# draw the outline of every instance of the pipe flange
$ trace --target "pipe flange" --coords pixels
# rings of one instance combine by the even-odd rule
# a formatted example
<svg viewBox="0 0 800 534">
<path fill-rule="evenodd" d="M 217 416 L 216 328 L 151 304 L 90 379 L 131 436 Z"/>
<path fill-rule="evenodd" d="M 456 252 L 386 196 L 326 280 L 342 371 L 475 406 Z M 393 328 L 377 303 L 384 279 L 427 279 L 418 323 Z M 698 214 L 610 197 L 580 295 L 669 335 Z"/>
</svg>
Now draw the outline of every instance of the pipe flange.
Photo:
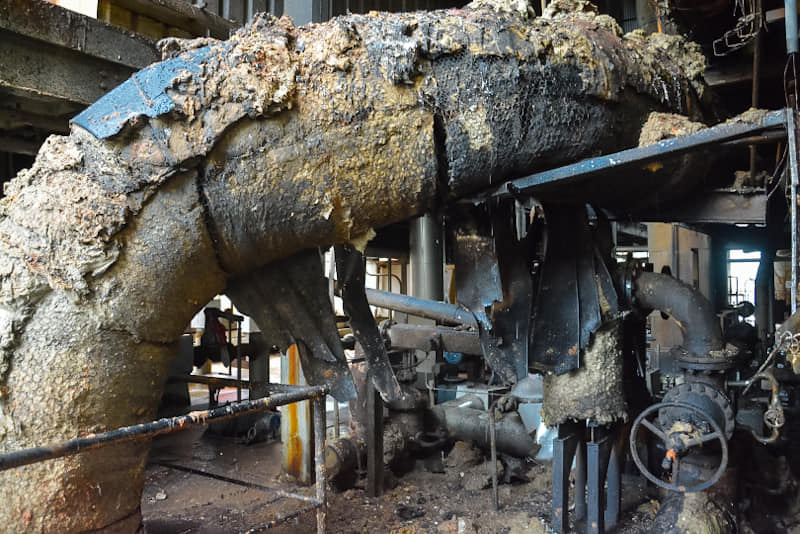
<svg viewBox="0 0 800 534">
<path fill-rule="evenodd" d="M 727 350 L 714 351 L 706 355 L 699 356 L 691 354 L 684 350 L 679 350 L 673 357 L 676 366 L 680 369 L 690 371 L 725 371 L 732 368 L 736 365 L 736 359 L 737 353 Z"/>
<path fill-rule="evenodd" d="M 735 416 L 730 402 L 726 395 L 710 385 L 697 382 L 692 383 L 684 383 L 674 387 L 664 394 L 663 403 L 680 403 L 692 405 L 712 415 L 712 411 L 717 413 L 715 418 L 722 428 L 728 440 L 732 437 L 735 424 Z M 661 428 L 670 428 L 674 422 L 685 419 L 686 414 L 678 410 L 663 410 L 659 412 L 658 418 Z"/>
</svg>

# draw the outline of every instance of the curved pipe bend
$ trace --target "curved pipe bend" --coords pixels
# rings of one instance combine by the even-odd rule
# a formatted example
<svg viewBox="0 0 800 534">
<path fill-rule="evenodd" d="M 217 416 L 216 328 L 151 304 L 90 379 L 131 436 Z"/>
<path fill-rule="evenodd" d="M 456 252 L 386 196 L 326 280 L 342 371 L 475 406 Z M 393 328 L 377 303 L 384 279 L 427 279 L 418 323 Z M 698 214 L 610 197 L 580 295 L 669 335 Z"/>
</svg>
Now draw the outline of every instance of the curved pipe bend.
<svg viewBox="0 0 800 534">
<path fill-rule="evenodd" d="M 724 345 L 720 326 L 711 303 L 702 293 L 672 276 L 657 273 L 641 272 L 634 280 L 634 296 L 639 307 L 662 311 L 672 317 L 681 329 L 683 337 L 683 347 L 693 355 L 704 356 L 712 351 L 721 350 Z"/>
<path fill-rule="evenodd" d="M 50 137 L 32 167 L 7 184 L 0 206 L 0 451 L 5 452 L 149 420 L 154 414 L 178 339 L 196 311 L 237 277 L 259 277 L 258 269 L 313 247 L 358 241 L 380 227 L 423 213 L 442 199 L 463 197 L 509 177 L 632 146 L 650 110 L 668 108 L 680 111 L 687 99 L 698 109 L 693 89 L 700 77 L 688 78 L 680 55 L 667 53 L 660 43 L 638 34 L 621 37 L 614 27 L 566 17 L 540 24 L 521 13 L 493 9 L 487 0 L 460 10 L 393 14 L 350 15 L 298 29 L 287 19 L 259 18 L 227 41 L 186 41 L 173 58 L 136 74 L 131 84 L 111 92 L 74 123 L 70 137 Z M 73 457 L 0 474 L 0 522 L 6 532 L 136 531 L 140 524 L 139 510 L 147 447 L 143 444 Z M 289 295 L 263 294 L 254 305 L 268 306 Z"/>
</svg>

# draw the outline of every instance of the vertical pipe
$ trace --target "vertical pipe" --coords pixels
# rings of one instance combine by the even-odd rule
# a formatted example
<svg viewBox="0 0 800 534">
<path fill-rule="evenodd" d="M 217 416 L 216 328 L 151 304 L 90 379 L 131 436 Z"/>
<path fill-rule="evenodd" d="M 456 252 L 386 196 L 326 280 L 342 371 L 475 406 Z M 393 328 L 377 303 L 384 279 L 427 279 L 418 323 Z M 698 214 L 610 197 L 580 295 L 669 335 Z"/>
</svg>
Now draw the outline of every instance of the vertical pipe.
<svg viewBox="0 0 800 534">
<path fill-rule="evenodd" d="M 237 402 L 241 402 L 241 384 L 242 376 L 241 378 L 242 364 L 242 348 L 241 350 L 242 342 L 242 321 L 237 321 L 237 344 L 236 348 L 237 368 Z"/>
<path fill-rule="evenodd" d="M 227 330 L 226 343 L 232 344 L 232 320 L 228 318 L 228 325 Z M 233 355 L 229 351 L 228 356 L 228 375 L 231 376 L 232 374 L 232 369 Z"/>
<path fill-rule="evenodd" d="M 791 210 L 791 278 L 792 282 L 791 291 L 791 314 L 797 312 L 798 270 L 798 237 L 798 209 L 797 205 L 798 183 L 798 163 L 796 137 L 796 116 L 794 108 L 787 108 L 786 112 L 787 136 L 787 148 L 789 153 L 790 171 L 790 192 L 791 198 L 790 202 Z M 787 9 L 787 19 L 790 10 Z M 796 25 L 795 27 L 795 41 L 796 39 Z"/>
<path fill-rule="evenodd" d="M 325 450 L 326 426 L 326 395 L 316 397 L 313 403 L 314 431 L 315 471 L 315 476 L 316 498 L 319 503 L 316 516 L 317 522 L 317 534 L 325 534 L 326 530 L 327 516 L 326 487 Z"/>
<path fill-rule="evenodd" d="M 767 340 L 770 335 L 769 313 L 772 303 L 769 281 L 774 275 L 772 271 L 772 261 L 771 254 L 767 251 L 763 251 L 756 277 L 755 286 L 755 315 L 758 338 L 766 348 L 767 344 Z"/>
<path fill-rule="evenodd" d="M 252 21 L 252 20 L 254 16 L 254 0 L 246 0 L 246 21 L 248 22 Z"/>
<path fill-rule="evenodd" d="M 438 219 L 431 215 L 427 214 L 412 221 L 410 235 L 410 259 L 412 267 L 412 287 L 414 296 L 431 300 L 439 301 L 443 300 L 443 267 L 442 226 Z"/>
<path fill-rule="evenodd" d="M 762 21 L 761 15 L 762 11 L 762 0 L 756 0 L 756 10 L 758 27 L 754 39 L 753 57 L 752 74 L 752 81 L 751 108 L 758 108 L 759 94 L 760 58 L 761 27 Z M 752 181 L 756 173 L 756 146 L 751 144 L 749 148 L 750 154 L 750 177 Z"/>
<path fill-rule="evenodd" d="M 784 0 L 785 12 L 785 24 L 786 34 L 787 54 L 798 53 L 798 17 L 796 0 Z"/>
<path fill-rule="evenodd" d="M 230 0 L 222 0 L 222 17 L 225 19 L 230 20 Z"/>
<path fill-rule="evenodd" d="M 334 438 L 338 439 L 340 436 L 340 410 L 338 401 L 335 399 L 333 399 L 334 405 L 333 403 L 334 426 Z"/>
<path fill-rule="evenodd" d="M 495 512 L 499 510 L 498 479 L 497 465 L 496 442 L 495 408 L 493 406 L 489 413 L 489 430 L 492 476 L 493 504 Z"/>
</svg>

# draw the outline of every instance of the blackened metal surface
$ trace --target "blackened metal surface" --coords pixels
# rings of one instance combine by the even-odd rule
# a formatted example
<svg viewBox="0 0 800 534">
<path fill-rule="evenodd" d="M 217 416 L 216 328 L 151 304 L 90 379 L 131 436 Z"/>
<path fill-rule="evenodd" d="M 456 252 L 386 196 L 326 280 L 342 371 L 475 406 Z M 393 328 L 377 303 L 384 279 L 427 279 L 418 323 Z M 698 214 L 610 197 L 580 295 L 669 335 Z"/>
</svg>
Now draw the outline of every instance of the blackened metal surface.
<svg viewBox="0 0 800 534">
<path fill-rule="evenodd" d="M 641 214 L 638 219 L 645 222 L 665 222 L 680 221 L 687 224 L 766 224 L 767 204 L 768 199 L 766 191 L 743 192 L 714 190 L 704 192 L 686 199 L 679 203 L 672 203 L 662 206 L 654 207 Z"/>
<path fill-rule="evenodd" d="M 545 207 L 548 232 L 548 246 L 542 271 L 539 290 L 534 307 L 534 322 L 531 343 L 531 366 L 540 369 L 554 371 L 558 376 L 581 366 L 581 355 L 588 345 L 592 334 L 601 324 L 604 309 L 610 311 L 609 307 L 616 299 L 611 279 L 603 262 L 597 262 L 591 233 L 589 229 L 584 206 L 571 206 L 549 205 Z M 600 293 L 600 288 L 609 292 L 608 296 Z"/>
<path fill-rule="evenodd" d="M 327 292 L 319 250 L 309 250 L 230 281 L 226 292 L 238 309 L 254 318 L 262 331 L 264 342 L 284 350 L 297 342 L 304 375 L 310 384 L 329 384 L 332 394 L 337 400 L 345 401 L 356 396 L 350 372 L 347 365 Z"/>
<path fill-rule="evenodd" d="M 587 510 L 587 534 L 603 534 L 605 530 L 605 516 L 608 504 L 605 487 L 609 464 L 618 429 L 613 425 L 608 426 L 598 426 L 589 429 L 589 438 L 586 443 L 587 457 L 587 476 L 586 480 Z M 575 491 L 582 491 L 579 487 Z"/>
<path fill-rule="evenodd" d="M 585 425 L 581 423 L 570 422 L 558 425 L 558 436 L 553 443 L 553 488 L 552 511 L 552 531 L 557 534 L 563 534 L 567 531 L 569 524 L 568 518 L 569 502 L 569 477 L 574 457 L 578 448 L 585 439 Z"/>
<path fill-rule="evenodd" d="M 673 317 L 679 324 L 683 337 L 683 347 L 693 356 L 708 356 L 711 351 L 720 351 L 723 347 L 722 334 L 712 305 L 704 295 L 690 286 L 677 279 L 665 274 L 642 272 L 634 279 L 634 294 L 639 307 L 663 311 Z"/>
<path fill-rule="evenodd" d="M 530 243 L 528 239 L 518 240 L 512 226 L 514 219 L 511 215 L 514 205 L 512 201 L 504 204 L 493 221 L 493 230 L 503 292 L 503 300 L 493 306 L 491 312 L 491 320 L 493 324 L 493 334 L 497 342 L 492 349 L 502 354 L 508 366 L 513 367 L 515 382 L 526 377 L 528 373 L 531 313 L 533 298 L 533 282 L 530 269 Z"/>
<path fill-rule="evenodd" d="M 485 313 L 495 303 L 503 299 L 498 261 L 495 251 L 493 236 L 474 232 L 466 233 L 459 231 L 456 234 L 456 252 L 455 256 L 456 286 L 459 303 L 464 305 L 476 313 Z"/>
<path fill-rule="evenodd" d="M 368 373 L 375 387 L 388 402 L 402 397 L 402 392 L 389 360 L 384 341 L 379 331 L 365 294 L 365 268 L 363 255 L 353 247 L 344 245 L 336 245 L 335 250 L 336 263 L 344 310 L 347 316 L 353 334 L 365 353 Z"/>
<path fill-rule="evenodd" d="M 496 383 L 503 384 L 515 383 L 517 377 L 517 371 L 514 359 L 509 357 L 501 348 L 506 342 L 499 336 L 491 317 L 493 308 L 503 300 L 503 288 L 500 276 L 500 269 L 495 249 L 495 240 L 489 223 L 488 228 L 484 224 L 482 229 L 474 228 L 469 232 L 459 232 L 456 236 L 456 284 L 459 303 L 469 308 L 476 318 L 483 356 L 494 374 Z"/>
<path fill-rule="evenodd" d="M 521 193 L 542 197 L 567 191 L 574 202 L 581 198 L 581 190 L 587 195 L 582 200 L 602 203 L 621 195 L 626 198 L 643 184 L 643 170 L 653 163 L 664 163 L 678 156 L 740 138 L 750 136 L 771 130 L 785 129 L 786 117 L 783 111 L 766 112 L 760 120 L 753 122 L 736 121 L 723 123 L 695 133 L 660 141 L 654 144 L 624 150 L 610 154 L 582 160 L 578 162 L 506 182 L 494 190 L 493 196 L 506 197 Z M 605 199 L 598 197 L 604 190 L 606 194 Z M 647 180 L 648 188 L 653 186 Z M 657 165 L 649 167 L 655 170 Z"/>
<path fill-rule="evenodd" d="M 440 349 L 446 352 L 456 352 L 465 354 L 482 355 L 478 332 L 474 330 L 462 330 L 439 326 L 402 324 L 398 323 L 389 326 L 384 329 L 393 348 L 411 348 L 426 351 Z"/>
</svg>

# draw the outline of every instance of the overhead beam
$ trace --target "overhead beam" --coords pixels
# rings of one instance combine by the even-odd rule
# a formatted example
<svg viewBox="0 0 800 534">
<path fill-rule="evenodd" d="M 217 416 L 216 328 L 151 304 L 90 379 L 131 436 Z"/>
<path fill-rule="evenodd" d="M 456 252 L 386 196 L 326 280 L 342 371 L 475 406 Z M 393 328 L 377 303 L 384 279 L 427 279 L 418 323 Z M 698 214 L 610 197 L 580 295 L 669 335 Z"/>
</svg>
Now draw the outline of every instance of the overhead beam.
<svg viewBox="0 0 800 534">
<path fill-rule="evenodd" d="M 0 87 L 35 97 L 43 97 L 88 105 L 97 100 L 107 92 L 127 79 L 134 70 L 130 67 L 89 56 L 75 50 L 39 41 L 5 30 L 0 30 Z"/>
<path fill-rule="evenodd" d="M 711 191 L 711 192 L 699 194 L 683 202 L 672 205 L 665 209 L 651 210 L 645 218 L 647 222 L 679 222 L 689 224 L 766 224 L 767 195 L 762 192 L 754 194 L 743 194 L 733 191 Z"/>
<path fill-rule="evenodd" d="M 221 17 L 183 0 L 112 0 L 112 3 L 136 13 L 146 16 L 187 31 L 195 35 L 202 36 L 206 35 L 222 40 L 227 39 L 238 26 L 236 22 Z"/>
<path fill-rule="evenodd" d="M 26 1 L 2 0 L 0 4 L 0 29 L 46 43 L 78 52 L 83 55 L 107 61 L 119 65 L 129 67 L 128 73 L 161 59 L 153 41 L 138 34 L 115 27 L 101 21 L 74 12 L 42 0 L 30 0 Z"/>
</svg>

